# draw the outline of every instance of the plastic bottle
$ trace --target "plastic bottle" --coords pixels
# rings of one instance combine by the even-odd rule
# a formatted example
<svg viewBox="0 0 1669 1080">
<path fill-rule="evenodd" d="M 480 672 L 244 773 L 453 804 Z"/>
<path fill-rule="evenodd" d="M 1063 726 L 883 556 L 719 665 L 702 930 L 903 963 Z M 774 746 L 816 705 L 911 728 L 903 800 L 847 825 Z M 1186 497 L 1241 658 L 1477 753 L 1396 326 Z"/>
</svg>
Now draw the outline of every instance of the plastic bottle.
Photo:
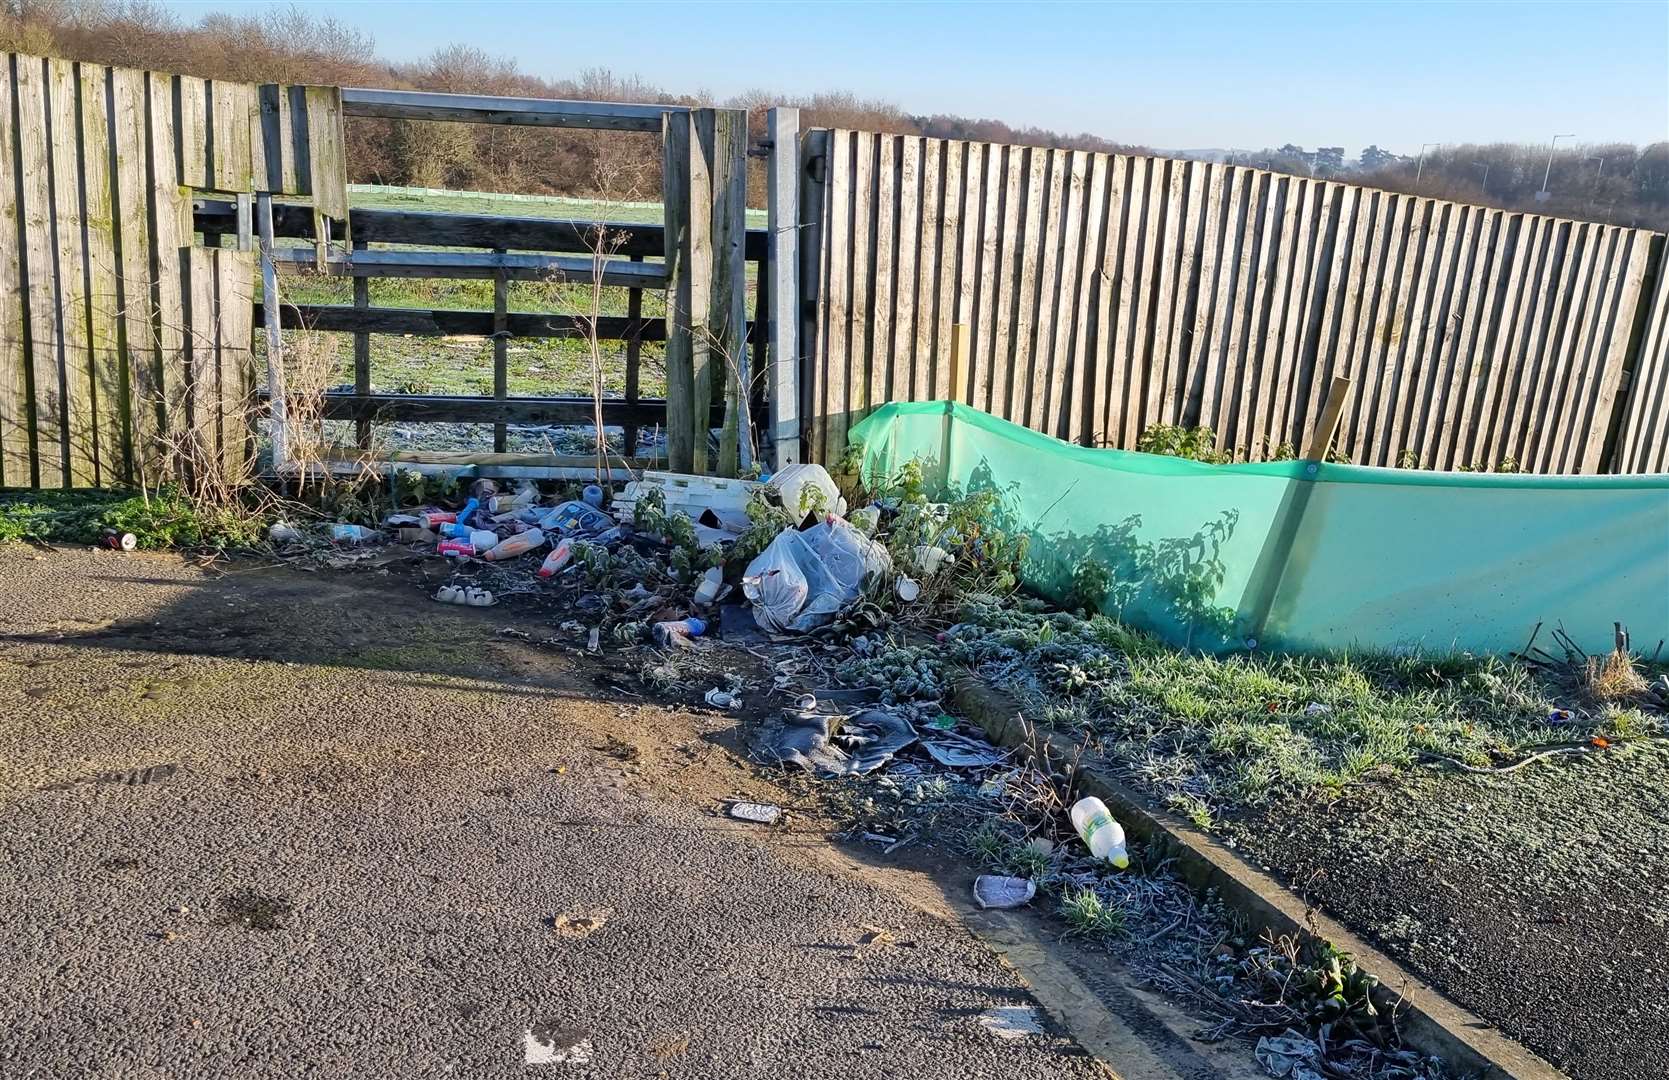
<svg viewBox="0 0 1669 1080">
<path fill-rule="evenodd" d="M 508 537 L 486 551 L 483 556 L 488 562 L 517 557 L 542 546 L 545 542 L 544 534 L 540 530 L 532 529 Z"/>
<path fill-rule="evenodd" d="M 379 534 L 375 531 L 362 526 L 343 523 L 339 523 L 331 526 L 331 534 L 333 541 L 344 543 L 361 543 L 373 539 Z"/>
<path fill-rule="evenodd" d="M 702 577 L 694 593 L 694 602 L 703 605 L 709 605 L 715 602 L 724 584 L 723 571 L 720 567 L 712 567 Z"/>
<path fill-rule="evenodd" d="M 1075 828 L 1095 858 L 1107 860 L 1120 869 L 1126 868 L 1129 862 L 1124 831 L 1121 825 L 1115 820 L 1102 800 L 1093 796 L 1081 799 L 1071 808 L 1070 816 Z"/>
<path fill-rule="evenodd" d="M 557 543 L 551 552 L 545 559 L 537 572 L 540 577 L 549 578 L 554 576 L 562 570 L 572 559 L 574 545 L 572 540 L 564 539 Z"/>
<path fill-rule="evenodd" d="M 582 501 L 594 508 L 599 509 L 603 507 L 605 495 L 603 490 L 598 484 L 589 484 L 582 491 Z"/>
<path fill-rule="evenodd" d="M 690 646 L 692 638 L 699 636 L 705 632 L 707 624 L 704 620 L 692 617 L 681 620 L 658 622 L 652 628 L 652 637 L 656 645 L 665 648 Z"/>
<path fill-rule="evenodd" d="M 455 521 L 441 523 L 439 527 L 440 535 L 447 538 L 467 539 L 472 531 L 469 526 Z"/>
<path fill-rule="evenodd" d="M 478 553 L 485 553 L 498 545 L 501 539 L 498 534 L 489 530 L 471 530 L 467 538 Z"/>
</svg>

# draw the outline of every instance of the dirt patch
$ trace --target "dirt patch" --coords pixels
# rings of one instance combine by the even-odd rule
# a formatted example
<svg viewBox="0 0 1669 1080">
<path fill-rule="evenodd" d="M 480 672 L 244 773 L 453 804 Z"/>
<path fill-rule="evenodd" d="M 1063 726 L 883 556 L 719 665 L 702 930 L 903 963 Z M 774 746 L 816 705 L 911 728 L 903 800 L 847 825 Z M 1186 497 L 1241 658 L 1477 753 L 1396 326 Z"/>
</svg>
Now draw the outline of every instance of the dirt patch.
<svg viewBox="0 0 1669 1080">
<path fill-rule="evenodd" d="M 259 931 L 272 931 L 285 929 L 284 920 L 295 911 L 292 901 L 286 897 L 265 895 L 252 889 L 246 889 L 241 891 L 221 897 L 219 903 L 222 923 Z"/>
<path fill-rule="evenodd" d="M 1646 742 L 1575 758 L 1550 759 L 1506 776 L 1469 776 L 1431 769 L 1394 786 L 1365 788 L 1334 805 L 1290 806 L 1223 826 L 1241 852 L 1450 995 L 1579 1080 L 1630 1080 L 1641 1075 L 1642 1062 L 1669 1060 L 1669 914 L 1669 744 Z"/>
</svg>

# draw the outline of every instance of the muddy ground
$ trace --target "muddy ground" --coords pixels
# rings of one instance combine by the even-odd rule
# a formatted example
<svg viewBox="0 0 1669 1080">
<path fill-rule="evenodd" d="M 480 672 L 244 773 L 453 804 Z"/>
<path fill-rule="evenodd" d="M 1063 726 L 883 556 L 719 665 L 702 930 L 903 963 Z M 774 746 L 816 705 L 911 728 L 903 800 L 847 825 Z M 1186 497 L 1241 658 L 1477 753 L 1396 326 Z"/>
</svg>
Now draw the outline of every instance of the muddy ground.
<svg viewBox="0 0 1669 1080">
<path fill-rule="evenodd" d="M 607 665 L 496 634 L 515 612 L 439 606 L 395 574 L 316 572 L 251 563 L 206 570 L 174 557 L 10 547 L 0 565 L 9 618 L 0 634 L 0 864 L 0 1075 L 179 1077 L 522 1075 L 536 1057 L 573 1076 L 1101 1076 L 1085 1044 L 1135 1078 L 1253 1076 L 1245 1048 L 1206 1048 L 1157 1023 L 1130 1037 L 1140 1005 L 1102 960 L 1049 940 L 1029 916 L 989 920 L 975 937 L 964 898 L 973 872 L 915 846 L 891 860 L 841 844 L 804 790 L 741 759 L 747 717 L 659 704 L 634 695 L 630 653 Z M 788 822 L 771 830 L 728 820 L 722 807 L 736 797 L 788 806 Z M 980 1019 L 996 1008 L 1034 1009 L 1047 996 L 1037 1033 L 1000 1039 Z"/>
<path fill-rule="evenodd" d="M 1626 1080 L 1669 1074 L 1669 745 L 1661 741 L 1632 744 L 1599 753 L 1551 758 L 1507 775 L 1483 776 L 1429 769 L 1391 787 L 1364 787 L 1332 806 L 1289 807 L 1229 829 L 1242 852 L 1417 973 L 1578 1080 Z"/>
</svg>

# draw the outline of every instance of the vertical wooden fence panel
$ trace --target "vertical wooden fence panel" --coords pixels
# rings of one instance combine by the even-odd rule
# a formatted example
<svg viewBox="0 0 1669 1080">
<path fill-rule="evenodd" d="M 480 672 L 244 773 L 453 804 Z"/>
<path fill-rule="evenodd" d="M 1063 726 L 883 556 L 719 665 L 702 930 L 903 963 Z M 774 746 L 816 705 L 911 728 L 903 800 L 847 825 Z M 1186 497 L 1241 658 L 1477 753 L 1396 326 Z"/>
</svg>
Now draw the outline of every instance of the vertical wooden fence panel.
<svg viewBox="0 0 1669 1080">
<path fill-rule="evenodd" d="M 41 487 L 67 487 L 69 475 L 64 444 L 63 397 L 60 362 L 61 346 L 55 276 L 54 213 L 49 182 L 50 150 L 44 60 L 18 55 L 14 61 L 19 217 L 22 230 L 18 245 L 27 311 L 26 331 L 29 359 L 34 484 Z"/>
<path fill-rule="evenodd" d="M 9 57 L 0 62 L 0 235 L 7 239 L 0 247 L 0 487 L 26 487 L 33 483 L 30 441 L 29 370 L 30 356 L 25 346 L 27 297 L 21 292 L 18 179 L 15 172 L 14 79 Z"/>
<path fill-rule="evenodd" d="M 1669 471 L 1669 245 L 1660 237 L 1650 238 L 1655 252 L 1648 263 L 1655 273 L 1655 284 L 1650 293 L 1649 305 L 1640 330 L 1638 350 L 1630 360 L 1628 398 L 1618 442 L 1614 471 L 1629 473 Z"/>
</svg>

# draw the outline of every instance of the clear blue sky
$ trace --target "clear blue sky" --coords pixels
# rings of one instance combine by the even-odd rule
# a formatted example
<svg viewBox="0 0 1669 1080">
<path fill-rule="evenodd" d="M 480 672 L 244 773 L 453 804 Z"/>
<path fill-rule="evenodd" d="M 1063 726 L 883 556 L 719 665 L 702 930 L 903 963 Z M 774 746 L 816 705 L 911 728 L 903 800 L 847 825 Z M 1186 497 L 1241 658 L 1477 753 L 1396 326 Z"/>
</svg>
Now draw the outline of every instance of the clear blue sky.
<svg viewBox="0 0 1669 1080">
<path fill-rule="evenodd" d="M 1427 142 L 1546 141 L 1553 133 L 1576 133 L 1578 142 L 1648 142 L 1669 138 L 1669 0 L 1628 3 L 840 3 L 568 3 L 395 0 L 300 1 L 299 6 L 371 32 L 382 55 L 397 61 L 417 59 L 441 46 L 460 42 L 514 58 L 524 72 L 560 78 L 591 66 L 637 75 L 669 90 L 723 98 L 756 87 L 793 96 L 838 88 L 894 102 L 912 113 L 946 112 L 1097 135 L 1165 149 L 1343 144 L 1351 155 L 1368 142 L 1409 154 Z M 267 5 L 245 0 L 194 0 L 169 5 L 190 21 L 211 10 L 253 12 Z"/>
</svg>

